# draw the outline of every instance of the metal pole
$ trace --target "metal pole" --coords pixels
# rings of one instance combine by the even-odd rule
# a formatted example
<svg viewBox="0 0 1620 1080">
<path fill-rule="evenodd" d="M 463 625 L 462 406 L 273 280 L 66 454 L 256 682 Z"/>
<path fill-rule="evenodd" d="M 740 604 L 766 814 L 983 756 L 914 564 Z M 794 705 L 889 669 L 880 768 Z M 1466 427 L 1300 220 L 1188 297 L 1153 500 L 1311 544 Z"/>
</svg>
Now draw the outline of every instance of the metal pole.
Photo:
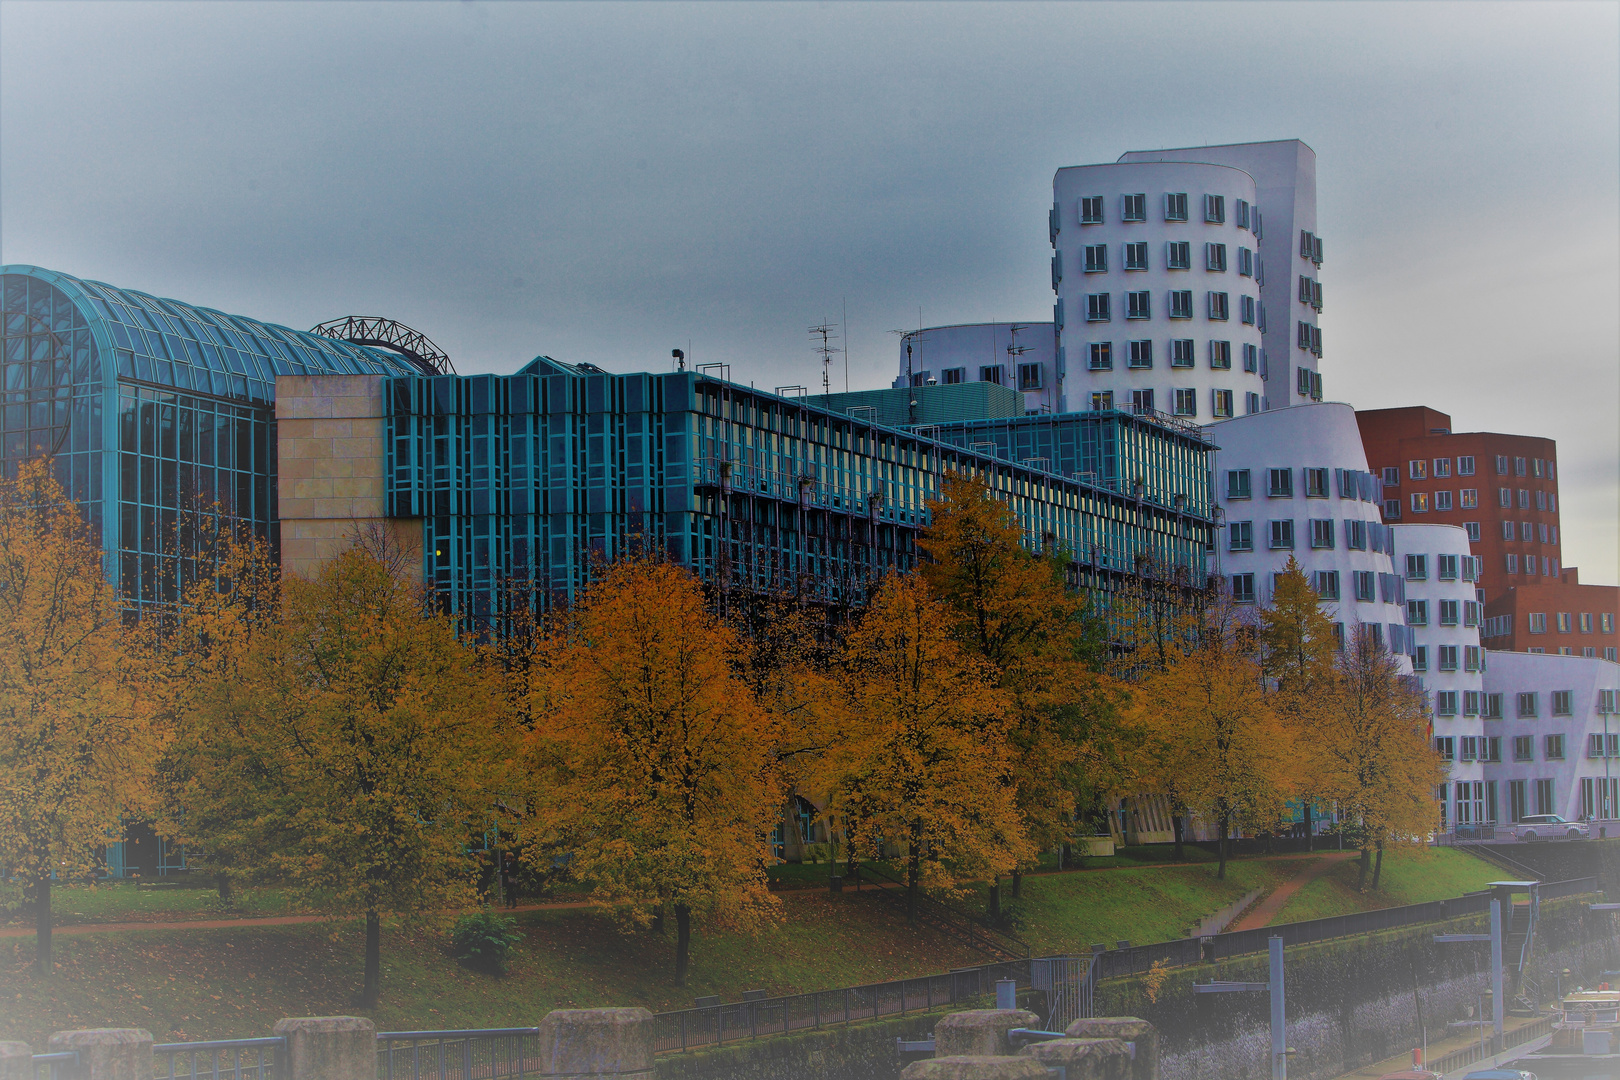
<svg viewBox="0 0 1620 1080">
<path fill-rule="evenodd" d="M 1284 942 L 1282 936 L 1274 935 L 1269 938 L 1269 981 L 1272 1069 L 1273 1080 L 1287 1080 L 1287 1048 L 1285 1014 L 1284 959 Z"/>
<path fill-rule="evenodd" d="M 1491 917 L 1491 948 L 1493 1007 L 1492 1013 L 1493 1025 L 1493 1053 L 1500 1052 L 1503 1042 L 1504 994 L 1503 963 L 1503 920 L 1502 899 L 1496 897 L 1492 900 Z"/>
</svg>

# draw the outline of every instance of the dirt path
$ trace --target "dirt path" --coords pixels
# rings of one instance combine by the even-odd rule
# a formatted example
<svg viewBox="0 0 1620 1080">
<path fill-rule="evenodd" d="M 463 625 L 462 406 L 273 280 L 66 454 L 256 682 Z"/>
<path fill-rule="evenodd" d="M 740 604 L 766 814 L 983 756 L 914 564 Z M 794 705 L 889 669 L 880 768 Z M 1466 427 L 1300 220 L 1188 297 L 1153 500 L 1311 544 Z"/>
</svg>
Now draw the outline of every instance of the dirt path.
<svg viewBox="0 0 1620 1080">
<path fill-rule="evenodd" d="M 1326 873 L 1345 860 L 1357 857 L 1357 851 L 1328 853 L 1318 856 L 1292 879 L 1280 886 L 1254 906 L 1235 923 L 1228 927 L 1228 931 L 1258 929 L 1267 926 L 1287 902 L 1305 885 Z"/>
</svg>

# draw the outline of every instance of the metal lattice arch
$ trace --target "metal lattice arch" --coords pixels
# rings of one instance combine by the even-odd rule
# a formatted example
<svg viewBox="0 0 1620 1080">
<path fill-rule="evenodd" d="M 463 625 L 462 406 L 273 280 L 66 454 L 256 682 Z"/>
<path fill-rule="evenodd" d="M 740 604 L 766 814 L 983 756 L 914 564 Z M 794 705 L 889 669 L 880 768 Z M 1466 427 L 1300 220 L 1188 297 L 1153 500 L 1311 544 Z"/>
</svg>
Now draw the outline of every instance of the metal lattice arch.
<svg viewBox="0 0 1620 1080">
<path fill-rule="evenodd" d="M 356 344 L 387 349 L 404 356 L 429 375 L 456 374 L 449 356 L 423 334 L 393 319 L 369 316 L 349 316 L 327 321 L 312 328 L 311 333 Z"/>
</svg>

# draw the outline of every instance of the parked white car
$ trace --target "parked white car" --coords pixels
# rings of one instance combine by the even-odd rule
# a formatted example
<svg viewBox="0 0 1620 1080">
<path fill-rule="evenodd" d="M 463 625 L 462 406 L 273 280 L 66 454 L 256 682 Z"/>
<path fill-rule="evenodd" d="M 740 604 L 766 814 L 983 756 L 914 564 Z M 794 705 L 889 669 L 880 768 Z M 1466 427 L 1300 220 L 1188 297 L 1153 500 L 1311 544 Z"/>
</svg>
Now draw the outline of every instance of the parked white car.
<svg viewBox="0 0 1620 1080">
<path fill-rule="evenodd" d="M 1518 840 L 1526 842 L 1559 839 L 1585 839 L 1590 837 L 1590 826 L 1584 822 L 1569 821 L 1558 815 L 1527 815 L 1512 827 L 1511 832 Z"/>
</svg>

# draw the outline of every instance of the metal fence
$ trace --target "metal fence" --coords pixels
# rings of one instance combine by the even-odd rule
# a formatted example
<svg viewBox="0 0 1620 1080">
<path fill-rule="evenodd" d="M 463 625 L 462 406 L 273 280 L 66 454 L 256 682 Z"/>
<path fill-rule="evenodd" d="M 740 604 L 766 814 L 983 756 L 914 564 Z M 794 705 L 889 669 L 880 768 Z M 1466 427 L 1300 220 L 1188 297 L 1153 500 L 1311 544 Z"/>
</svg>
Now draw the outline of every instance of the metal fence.
<svg viewBox="0 0 1620 1080">
<path fill-rule="evenodd" d="M 539 1027 L 389 1032 L 377 1032 L 379 1080 L 500 1080 L 538 1074 L 540 1069 Z"/>
<path fill-rule="evenodd" d="M 58 1080 L 64 1067 L 77 1066 L 79 1058 L 77 1051 L 65 1051 L 32 1055 L 33 1076 L 38 1080 L 42 1073 L 50 1080 Z"/>
<path fill-rule="evenodd" d="M 1435 1058 L 1423 1066 L 1443 1075 L 1483 1060 L 1493 1055 L 1486 1052 L 1490 1047 L 1476 1043 Z M 1515 1047 L 1522 1046 L 1551 1033 L 1555 1017 L 1548 1015 L 1512 1031 L 1504 1033 L 1505 1048 L 1510 1050 Z"/>
<path fill-rule="evenodd" d="M 286 1039 L 274 1037 L 153 1044 L 155 1080 L 275 1080 L 286 1075 Z"/>
</svg>

